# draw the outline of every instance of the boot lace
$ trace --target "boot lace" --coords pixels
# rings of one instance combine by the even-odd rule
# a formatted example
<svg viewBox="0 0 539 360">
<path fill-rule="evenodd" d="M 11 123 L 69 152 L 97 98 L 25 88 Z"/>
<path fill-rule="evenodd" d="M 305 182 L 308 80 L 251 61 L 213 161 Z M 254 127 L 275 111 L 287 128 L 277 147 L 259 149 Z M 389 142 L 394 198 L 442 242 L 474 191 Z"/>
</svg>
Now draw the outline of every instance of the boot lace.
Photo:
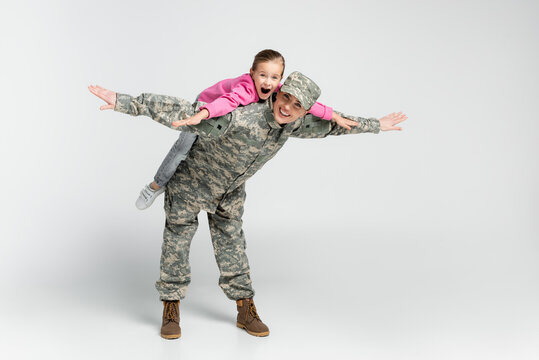
<svg viewBox="0 0 539 360">
<path fill-rule="evenodd" d="M 257 313 L 256 307 L 255 307 L 254 303 L 250 302 L 248 306 L 248 311 L 250 315 L 254 318 L 258 320 L 260 320 L 260 318 L 258 314 Z"/>
<path fill-rule="evenodd" d="M 169 322 L 179 322 L 179 315 L 176 309 L 175 303 L 173 302 L 166 302 L 165 305 L 165 319 Z"/>
</svg>

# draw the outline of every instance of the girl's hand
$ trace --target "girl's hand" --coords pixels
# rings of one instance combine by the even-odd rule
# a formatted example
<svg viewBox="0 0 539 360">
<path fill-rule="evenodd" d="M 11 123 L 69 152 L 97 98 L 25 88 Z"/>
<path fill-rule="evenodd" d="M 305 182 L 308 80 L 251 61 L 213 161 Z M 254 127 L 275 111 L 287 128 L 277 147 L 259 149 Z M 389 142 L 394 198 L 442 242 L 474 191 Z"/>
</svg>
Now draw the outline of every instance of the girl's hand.
<svg viewBox="0 0 539 360">
<path fill-rule="evenodd" d="M 338 114 L 334 112 L 333 111 L 332 120 L 334 121 L 341 127 L 342 127 L 348 130 L 351 130 L 351 126 L 358 126 L 358 123 L 355 121 L 348 119 L 344 118 Z"/>
<path fill-rule="evenodd" d="M 191 117 L 187 118 L 183 120 L 177 121 L 172 122 L 172 126 L 176 127 L 188 125 L 195 125 L 199 124 L 202 120 L 206 119 L 209 115 L 209 111 L 205 109 L 201 109 L 203 110 Z"/>
<path fill-rule="evenodd" d="M 400 127 L 394 126 L 397 124 L 407 119 L 407 115 L 406 115 L 401 112 L 397 112 L 399 113 L 392 113 L 383 117 L 379 119 L 380 124 L 380 128 L 382 131 L 397 130 L 402 130 L 402 128 Z"/>
<path fill-rule="evenodd" d="M 88 86 L 89 91 L 107 103 L 107 105 L 102 105 L 99 110 L 114 109 L 116 103 L 117 93 L 107 89 L 106 89 L 96 85 L 92 85 Z"/>
</svg>

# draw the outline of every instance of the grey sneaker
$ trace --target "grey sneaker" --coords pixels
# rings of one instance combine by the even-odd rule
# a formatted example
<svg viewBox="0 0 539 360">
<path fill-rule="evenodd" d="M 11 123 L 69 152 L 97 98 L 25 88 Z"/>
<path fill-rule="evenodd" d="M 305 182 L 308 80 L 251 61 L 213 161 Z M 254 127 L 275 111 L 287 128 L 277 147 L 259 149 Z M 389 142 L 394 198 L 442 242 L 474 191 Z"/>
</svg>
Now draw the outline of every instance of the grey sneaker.
<svg viewBox="0 0 539 360">
<path fill-rule="evenodd" d="M 143 210 L 151 206 L 154 201 L 158 196 L 164 192 L 165 188 L 166 187 L 162 187 L 158 190 L 153 190 L 149 185 L 145 185 L 143 189 L 140 192 L 140 194 L 135 204 L 136 206 L 139 210 Z"/>
</svg>

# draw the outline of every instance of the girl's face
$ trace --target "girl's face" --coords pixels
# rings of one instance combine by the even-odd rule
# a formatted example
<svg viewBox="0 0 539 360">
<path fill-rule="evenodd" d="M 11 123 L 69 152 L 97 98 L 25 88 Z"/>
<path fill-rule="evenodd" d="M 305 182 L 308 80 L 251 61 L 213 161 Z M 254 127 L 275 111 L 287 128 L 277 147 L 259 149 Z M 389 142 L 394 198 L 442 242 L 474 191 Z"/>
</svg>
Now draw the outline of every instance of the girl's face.
<svg viewBox="0 0 539 360">
<path fill-rule="evenodd" d="M 288 93 L 282 91 L 278 91 L 276 99 L 273 105 L 273 112 L 275 120 L 280 124 L 285 124 L 290 123 L 305 115 L 307 112 L 300 103 L 298 99 L 294 96 Z"/>
<path fill-rule="evenodd" d="M 279 61 L 270 61 L 268 62 L 264 62 L 257 64 L 256 69 L 251 69 L 250 74 L 254 82 L 258 97 L 262 100 L 268 99 L 271 95 L 277 88 L 282 77 L 281 75 L 283 71 L 283 64 Z"/>
</svg>

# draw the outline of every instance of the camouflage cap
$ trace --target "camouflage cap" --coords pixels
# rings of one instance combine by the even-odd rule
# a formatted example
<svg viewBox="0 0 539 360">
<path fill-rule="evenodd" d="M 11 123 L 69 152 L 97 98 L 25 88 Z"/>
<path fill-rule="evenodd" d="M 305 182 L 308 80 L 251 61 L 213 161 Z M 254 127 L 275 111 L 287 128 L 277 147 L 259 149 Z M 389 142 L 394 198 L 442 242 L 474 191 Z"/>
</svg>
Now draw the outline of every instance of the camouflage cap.
<svg viewBox="0 0 539 360">
<path fill-rule="evenodd" d="M 290 74 L 285 81 L 280 90 L 281 91 L 288 93 L 296 97 L 304 108 L 305 110 L 309 110 L 316 101 L 320 95 L 321 91 L 319 87 L 309 78 L 301 73 L 296 71 Z"/>
</svg>

